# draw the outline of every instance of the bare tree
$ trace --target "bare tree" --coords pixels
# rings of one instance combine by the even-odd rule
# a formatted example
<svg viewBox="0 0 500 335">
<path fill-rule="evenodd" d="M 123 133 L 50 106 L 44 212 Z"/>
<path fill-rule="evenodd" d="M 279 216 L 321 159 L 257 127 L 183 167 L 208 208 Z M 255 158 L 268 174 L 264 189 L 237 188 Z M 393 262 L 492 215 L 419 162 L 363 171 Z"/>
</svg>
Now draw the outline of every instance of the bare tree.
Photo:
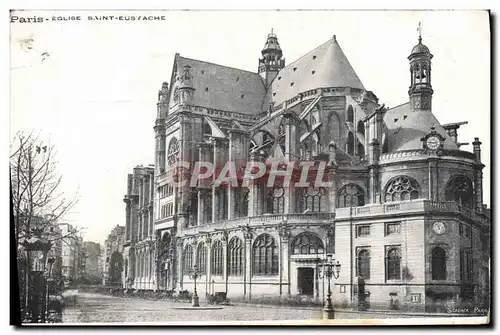
<svg viewBox="0 0 500 335">
<path fill-rule="evenodd" d="M 62 178 L 56 171 L 57 164 L 55 147 L 49 144 L 45 144 L 39 139 L 39 135 L 32 132 L 27 135 L 19 131 L 11 144 L 10 166 L 12 197 L 16 242 L 18 243 L 26 238 L 29 238 L 34 228 L 39 229 L 45 238 L 52 242 L 61 239 L 71 238 L 79 232 L 74 230 L 64 235 L 56 234 L 53 228 L 71 209 L 77 202 L 77 194 L 71 199 L 66 198 L 59 188 Z"/>
</svg>

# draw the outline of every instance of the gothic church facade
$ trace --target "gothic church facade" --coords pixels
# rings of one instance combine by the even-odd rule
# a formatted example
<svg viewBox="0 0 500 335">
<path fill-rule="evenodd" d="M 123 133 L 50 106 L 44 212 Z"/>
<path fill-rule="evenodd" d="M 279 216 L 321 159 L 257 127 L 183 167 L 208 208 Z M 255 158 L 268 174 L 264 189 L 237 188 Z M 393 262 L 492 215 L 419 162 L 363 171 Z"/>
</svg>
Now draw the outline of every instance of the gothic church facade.
<svg viewBox="0 0 500 335">
<path fill-rule="evenodd" d="M 201 273 L 197 288 L 202 301 L 206 293 L 227 292 L 228 298 L 253 299 L 264 296 L 285 297 L 298 295 L 322 302 L 327 289 L 319 265 L 329 253 L 342 265 L 333 290 L 334 304 L 355 303 L 362 293 L 367 304 L 404 304 L 423 309 L 431 302 L 453 298 L 482 299 L 488 292 L 489 215 L 483 204 L 480 139 L 475 138 L 472 152 L 462 151 L 456 130 L 466 122 L 441 125 L 432 112 L 432 54 L 420 38 L 408 57 L 410 73 L 409 101 L 391 109 L 380 104 L 376 95 L 364 86 L 334 37 L 287 66 L 276 34 L 270 33 L 267 38 L 256 73 L 175 55 L 170 84 L 164 83 L 159 93 L 155 126 L 156 149 L 152 214 L 156 261 L 150 287 L 160 290 L 193 291 L 193 281 L 189 275 L 195 263 Z M 300 188 L 286 184 L 268 187 L 264 180 L 247 186 L 217 187 L 212 183 L 174 187 L 168 183 L 168 174 L 175 162 L 208 161 L 220 170 L 228 160 L 240 168 L 251 162 L 326 161 L 327 179 L 333 186 Z"/>
</svg>

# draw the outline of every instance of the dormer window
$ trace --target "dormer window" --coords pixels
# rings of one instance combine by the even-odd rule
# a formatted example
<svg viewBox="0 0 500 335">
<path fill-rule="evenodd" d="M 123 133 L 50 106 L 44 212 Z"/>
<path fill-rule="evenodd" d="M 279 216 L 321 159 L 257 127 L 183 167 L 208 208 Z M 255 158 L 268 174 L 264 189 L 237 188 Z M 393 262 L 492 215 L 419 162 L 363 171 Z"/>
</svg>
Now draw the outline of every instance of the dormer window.
<svg viewBox="0 0 500 335">
<path fill-rule="evenodd" d="M 313 70 L 312 73 L 313 76 L 315 74 L 315 70 Z"/>
<path fill-rule="evenodd" d="M 317 58 L 316 57 L 314 54 L 313 59 L 313 60 Z"/>
<path fill-rule="evenodd" d="M 294 73 L 297 69 L 295 66 L 293 69 Z"/>
<path fill-rule="evenodd" d="M 237 83 L 238 82 L 240 78 L 238 76 L 236 79 Z"/>
<path fill-rule="evenodd" d="M 244 94 L 243 95 L 242 93 L 241 98 L 244 98 Z"/>
<path fill-rule="evenodd" d="M 204 70 L 201 70 L 201 74 L 203 75 L 204 74 Z"/>
<path fill-rule="evenodd" d="M 276 94 L 276 92 L 273 92 L 272 95 L 275 96 Z"/>
<path fill-rule="evenodd" d="M 279 75 L 278 80 L 281 80 L 281 76 L 280 77 Z"/>
<path fill-rule="evenodd" d="M 294 86 L 294 82 L 293 81 L 290 85 L 291 87 Z"/>
<path fill-rule="evenodd" d="M 208 87 L 207 88 L 206 86 L 205 91 L 208 92 Z"/>
</svg>

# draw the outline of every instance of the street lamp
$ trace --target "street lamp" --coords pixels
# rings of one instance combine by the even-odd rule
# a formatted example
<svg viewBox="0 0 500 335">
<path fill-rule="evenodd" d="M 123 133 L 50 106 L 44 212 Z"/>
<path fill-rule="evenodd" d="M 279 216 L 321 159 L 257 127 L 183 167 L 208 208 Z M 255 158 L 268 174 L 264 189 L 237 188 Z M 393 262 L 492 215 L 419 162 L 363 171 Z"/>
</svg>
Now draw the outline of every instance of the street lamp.
<svg viewBox="0 0 500 335">
<path fill-rule="evenodd" d="M 43 282 L 47 255 L 51 247 L 51 243 L 41 237 L 42 233 L 42 229 L 34 229 L 33 231 L 34 235 L 28 239 L 24 241 L 23 245 L 28 262 L 26 286 L 27 295 L 26 322 L 34 322 L 45 321 L 45 312 L 42 310 L 46 303 L 43 302 L 45 294 L 43 294 L 45 287 Z"/>
<path fill-rule="evenodd" d="M 45 289 L 46 291 L 45 300 L 46 298 L 45 305 L 45 311 L 46 319 L 48 319 L 50 315 L 49 316 L 50 310 L 50 292 L 51 288 L 50 284 L 52 280 L 52 268 L 55 261 L 55 257 L 50 257 L 47 259 L 47 263 L 48 267 L 44 275 L 46 280 L 46 285 Z"/>
<path fill-rule="evenodd" d="M 325 305 L 323 309 L 323 319 L 334 319 L 334 311 L 331 296 L 332 296 L 331 291 L 331 278 L 333 277 L 338 280 L 339 276 L 341 267 L 339 261 L 334 261 L 332 254 L 326 254 L 326 260 L 321 263 L 322 272 L 323 278 L 328 278 L 328 292 L 326 301 Z"/>
<path fill-rule="evenodd" d="M 200 277 L 201 272 L 199 272 L 198 267 L 196 264 L 192 267 L 194 268 L 189 272 L 189 278 L 193 280 L 194 280 L 194 291 L 192 299 L 192 306 L 195 307 L 200 307 L 199 302 L 199 298 L 197 294 L 197 292 L 196 279 Z"/>
</svg>

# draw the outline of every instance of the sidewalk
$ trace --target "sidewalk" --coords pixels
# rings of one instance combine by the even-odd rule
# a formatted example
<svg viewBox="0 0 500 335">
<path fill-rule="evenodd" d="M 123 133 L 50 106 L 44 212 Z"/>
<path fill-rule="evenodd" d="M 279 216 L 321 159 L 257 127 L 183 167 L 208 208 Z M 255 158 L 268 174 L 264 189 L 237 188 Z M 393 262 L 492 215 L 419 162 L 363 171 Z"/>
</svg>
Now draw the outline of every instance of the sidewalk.
<svg viewBox="0 0 500 335">
<path fill-rule="evenodd" d="M 377 314 L 405 316 L 412 317 L 470 317 L 485 316 L 478 314 L 470 314 L 448 313 L 440 313 L 418 312 L 410 312 L 390 310 L 368 310 L 362 311 L 351 308 L 344 308 L 336 307 L 333 311 L 340 313 L 367 314 Z M 270 308 L 274 309 L 279 308 L 291 308 L 303 310 L 320 310 L 324 307 L 316 306 L 318 307 L 304 306 L 294 306 L 280 305 L 256 304 L 245 302 L 230 302 L 230 305 L 251 307 L 266 308 Z"/>
</svg>

